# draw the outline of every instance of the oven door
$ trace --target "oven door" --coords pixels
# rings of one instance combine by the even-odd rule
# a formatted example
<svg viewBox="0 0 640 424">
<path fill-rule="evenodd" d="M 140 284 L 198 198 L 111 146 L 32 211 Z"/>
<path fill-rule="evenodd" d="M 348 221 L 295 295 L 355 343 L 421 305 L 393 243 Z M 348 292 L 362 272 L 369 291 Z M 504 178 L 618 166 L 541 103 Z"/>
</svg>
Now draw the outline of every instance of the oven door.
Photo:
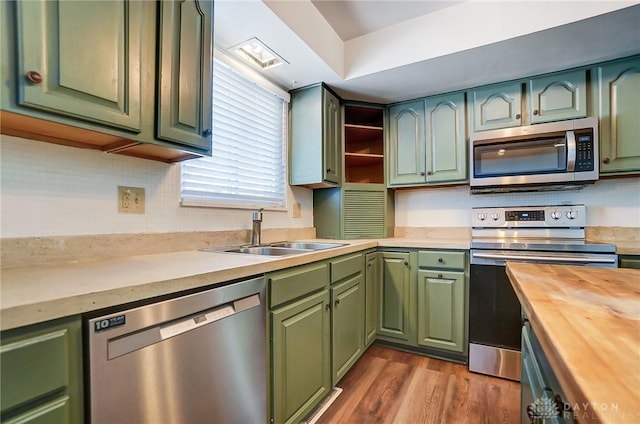
<svg viewBox="0 0 640 424">
<path fill-rule="evenodd" d="M 470 267 L 469 308 L 469 371 L 520 381 L 521 372 L 521 329 L 522 323 L 520 303 L 506 274 L 505 265 L 497 265 L 475 264 L 471 263 Z"/>
</svg>

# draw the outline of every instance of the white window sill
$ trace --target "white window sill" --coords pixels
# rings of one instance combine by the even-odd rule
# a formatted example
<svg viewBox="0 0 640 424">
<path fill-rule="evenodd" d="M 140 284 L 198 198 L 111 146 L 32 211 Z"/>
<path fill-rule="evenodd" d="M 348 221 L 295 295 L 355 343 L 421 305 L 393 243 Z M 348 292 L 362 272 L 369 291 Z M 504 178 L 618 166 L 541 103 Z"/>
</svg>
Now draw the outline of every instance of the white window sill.
<svg viewBox="0 0 640 424">
<path fill-rule="evenodd" d="M 265 211 L 286 212 L 289 210 L 284 206 L 279 206 L 244 203 L 227 203 L 210 200 L 205 200 L 186 198 L 182 198 L 180 204 L 183 207 L 198 207 L 207 208 L 230 209 L 242 209 L 251 210 L 264 209 Z"/>
</svg>

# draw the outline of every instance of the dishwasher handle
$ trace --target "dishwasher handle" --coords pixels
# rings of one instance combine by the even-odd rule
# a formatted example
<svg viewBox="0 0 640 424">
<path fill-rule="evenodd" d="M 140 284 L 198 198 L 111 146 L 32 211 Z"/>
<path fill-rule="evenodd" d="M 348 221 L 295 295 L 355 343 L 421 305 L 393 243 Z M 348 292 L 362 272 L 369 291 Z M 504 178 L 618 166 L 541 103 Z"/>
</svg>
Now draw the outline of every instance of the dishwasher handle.
<svg viewBox="0 0 640 424">
<path fill-rule="evenodd" d="M 225 318 L 261 305 L 259 293 L 253 295 L 238 299 L 205 311 L 203 311 L 175 320 L 155 326 L 133 333 L 122 336 L 109 340 L 107 344 L 108 361 L 116 358 L 176 336 L 216 322 Z"/>
</svg>

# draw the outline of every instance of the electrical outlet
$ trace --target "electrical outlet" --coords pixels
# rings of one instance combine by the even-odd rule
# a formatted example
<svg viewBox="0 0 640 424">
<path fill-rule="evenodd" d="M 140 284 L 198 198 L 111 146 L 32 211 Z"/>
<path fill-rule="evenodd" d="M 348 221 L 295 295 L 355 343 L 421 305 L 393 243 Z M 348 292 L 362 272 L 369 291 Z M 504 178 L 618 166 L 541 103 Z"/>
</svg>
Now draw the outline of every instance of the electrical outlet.
<svg viewBox="0 0 640 424">
<path fill-rule="evenodd" d="M 118 186 L 118 213 L 139 214 L 145 214 L 145 188 L 134 187 Z"/>
</svg>

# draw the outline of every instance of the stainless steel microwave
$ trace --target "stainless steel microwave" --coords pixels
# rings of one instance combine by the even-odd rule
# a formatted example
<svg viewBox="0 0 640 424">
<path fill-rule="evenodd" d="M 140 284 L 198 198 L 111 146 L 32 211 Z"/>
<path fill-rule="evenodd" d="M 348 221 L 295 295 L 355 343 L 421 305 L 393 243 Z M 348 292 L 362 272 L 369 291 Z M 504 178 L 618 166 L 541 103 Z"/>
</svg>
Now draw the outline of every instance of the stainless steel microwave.
<svg viewBox="0 0 640 424">
<path fill-rule="evenodd" d="M 470 184 L 472 193 L 518 191 L 535 191 L 577 188 L 597 180 L 599 175 L 598 122 L 597 117 L 579 119 L 472 133 L 470 140 Z"/>
</svg>

